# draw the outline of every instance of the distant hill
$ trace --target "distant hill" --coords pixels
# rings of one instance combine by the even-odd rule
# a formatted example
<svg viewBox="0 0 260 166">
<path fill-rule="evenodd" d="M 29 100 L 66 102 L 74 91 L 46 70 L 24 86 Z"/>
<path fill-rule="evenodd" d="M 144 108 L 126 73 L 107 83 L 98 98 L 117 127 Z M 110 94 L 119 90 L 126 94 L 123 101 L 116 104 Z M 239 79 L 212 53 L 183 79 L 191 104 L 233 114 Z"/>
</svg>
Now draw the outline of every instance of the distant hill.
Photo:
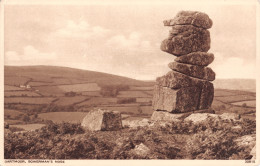
<svg viewBox="0 0 260 166">
<path fill-rule="evenodd" d="M 215 89 L 223 89 L 240 90 L 254 92 L 256 92 L 256 80 L 254 79 L 217 79 L 213 82 L 214 84 Z"/>
<path fill-rule="evenodd" d="M 15 85 L 24 84 L 30 81 L 39 82 L 48 84 L 49 83 L 54 83 L 62 84 L 64 81 L 64 84 L 70 84 L 89 82 L 94 82 L 100 85 L 119 84 L 123 84 L 139 86 L 150 86 L 154 85 L 155 81 L 145 81 L 137 80 L 126 77 L 119 76 L 100 72 L 84 70 L 66 67 L 50 66 L 5 66 L 4 69 L 5 80 L 5 84 L 10 85 Z M 256 90 L 256 80 L 252 79 L 218 79 L 213 81 L 215 89 L 222 89 L 241 90 L 255 92 Z"/>
<path fill-rule="evenodd" d="M 9 85 L 13 85 L 26 84 L 27 81 L 42 82 L 51 83 L 59 81 L 59 84 L 62 84 L 62 79 L 64 82 L 64 84 L 71 83 L 71 84 L 89 82 L 94 82 L 100 85 L 122 84 L 142 86 L 149 86 L 155 84 L 152 82 L 142 81 L 129 78 L 100 72 L 84 70 L 66 67 L 48 66 L 5 66 L 4 69 L 5 80 L 5 84 Z"/>
</svg>

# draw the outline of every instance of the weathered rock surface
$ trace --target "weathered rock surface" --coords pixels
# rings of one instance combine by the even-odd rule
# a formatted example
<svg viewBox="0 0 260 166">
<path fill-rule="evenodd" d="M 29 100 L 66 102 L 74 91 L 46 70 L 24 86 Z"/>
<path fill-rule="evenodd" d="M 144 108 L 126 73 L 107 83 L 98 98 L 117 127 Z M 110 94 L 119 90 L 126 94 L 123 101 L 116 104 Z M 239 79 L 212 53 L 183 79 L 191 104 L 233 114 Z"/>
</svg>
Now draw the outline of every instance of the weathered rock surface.
<svg viewBox="0 0 260 166">
<path fill-rule="evenodd" d="M 157 78 L 157 84 L 154 89 L 153 104 L 153 110 L 162 110 L 170 112 L 176 109 L 176 112 L 184 112 L 183 109 L 187 109 L 186 113 L 187 112 L 197 110 L 208 109 L 211 105 L 213 100 L 214 94 L 214 87 L 212 83 L 203 80 L 190 77 L 175 71 L 169 71 L 165 76 Z"/>
<path fill-rule="evenodd" d="M 168 112 L 162 111 L 154 111 L 151 117 L 151 120 L 156 121 L 165 121 L 176 122 L 180 122 L 180 119 L 184 116 L 186 115 L 182 114 L 173 114 Z"/>
<path fill-rule="evenodd" d="M 96 131 L 100 130 L 105 131 L 118 130 L 122 128 L 121 112 L 106 110 L 97 109 L 99 110 L 95 110 L 91 111 L 86 115 L 81 124 L 82 127 L 88 130 L 92 131 Z"/>
<path fill-rule="evenodd" d="M 200 110 L 201 109 L 206 109 L 210 108 L 211 105 L 213 101 L 214 95 L 214 88 L 213 84 L 207 81 L 203 81 L 205 82 L 200 82 L 199 85 L 201 87 L 200 100 L 198 109 Z"/>
<path fill-rule="evenodd" d="M 197 51 L 207 52 L 210 48 L 210 35 L 209 31 L 204 29 L 195 27 L 191 25 L 178 25 L 173 27 L 174 31 L 173 33 L 171 30 L 170 37 L 161 42 L 161 50 L 174 55 L 179 56 L 191 53 L 192 52 L 199 52 Z M 177 34 L 176 32 L 181 32 Z"/>
<path fill-rule="evenodd" d="M 181 56 L 176 58 L 175 61 L 177 62 L 189 64 L 202 66 L 206 66 L 212 63 L 214 59 L 214 54 L 210 53 L 202 52 L 194 52 L 184 55 Z"/>
<path fill-rule="evenodd" d="M 173 89 L 156 85 L 155 87 L 153 99 L 153 109 L 156 110 L 162 110 L 175 113 L 188 112 L 194 111 L 198 108 L 200 95 L 200 88 L 199 88 L 195 86 L 177 89 Z"/>
<path fill-rule="evenodd" d="M 210 109 L 205 109 L 203 110 L 196 110 L 192 112 L 188 112 L 175 114 L 164 111 L 154 111 L 151 117 L 151 120 L 154 121 L 159 121 L 176 122 L 181 122 L 181 120 L 185 119 L 185 118 L 194 113 L 206 113 L 215 114 L 214 110 Z"/>
<path fill-rule="evenodd" d="M 197 65 L 193 65 L 181 63 L 176 62 L 172 62 L 168 64 L 168 67 L 173 70 L 189 76 L 197 78 L 206 80 L 211 81 L 215 80 L 215 73 L 211 68 L 207 67 L 199 66 Z"/>
<path fill-rule="evenodd" d="M 220 119 L 219 118 L 219 116 L 215 114 L 203 113 L 196 113 L 192 114 L 184 119 L 184 121 L 190 121 L 195 124 L 198 124 L 206 121 L 210 118 L 212 118 L 216 120 Z"/>
<path fill-rule="evenodd" d="M 135 148 L 131 150 L 131 154 L 132 152 L 133 154 L 143 158 L 147 156 L 150 152 L 150 150 L 147 146 L 142 143 L 140 144 L 135 146 Z"/>
<path fill-rule="evenodd" d="M 122 121 L 123 127 L 137 128 L 138 127 L 150 126 L 151 124 L 148 119 L 145 119 L 145 118 L 141 120 L 124 120 Z"/>
<path fill-rule="evenodd" d="M 197 27 L 201 27 L 207 29 L 211 28 L 213 23 L 212 21 L 207 14 L 201 12 L 193 11 L 181 11 L 173 18 L 175 19 L 166 20 L 162 23 L 164 23 L 164 26 L 184 25 L 193 25 Z"/>
<path fill-rule="evenodd" d="M 175 89 L 178 89 L 184 87 L 188 87 L 196 85 L 199 80 L 188 76 L 178 72 L 174 71 L 170 71 L 165 75 L 156 79 L 156 84 L 161 85 L 159 86 L 167 87 Z"/>
<path fill-rule="evenodd" d="M 232 121 L 230 120 L 235 121 L 240 119 L 240 115 L 235 113 L 224 113 L 220 115 L 221 119 L 226 120 Z"/>
<path fill-rule="evenodd" d="M 234 142 L 236 142 L 238 146 L 247 148 L 251 149 L 255 146 L 256 142 L 256 135 L 254 134 L 250 135 L 245 135 L 234 140 Z"/>
</svg>

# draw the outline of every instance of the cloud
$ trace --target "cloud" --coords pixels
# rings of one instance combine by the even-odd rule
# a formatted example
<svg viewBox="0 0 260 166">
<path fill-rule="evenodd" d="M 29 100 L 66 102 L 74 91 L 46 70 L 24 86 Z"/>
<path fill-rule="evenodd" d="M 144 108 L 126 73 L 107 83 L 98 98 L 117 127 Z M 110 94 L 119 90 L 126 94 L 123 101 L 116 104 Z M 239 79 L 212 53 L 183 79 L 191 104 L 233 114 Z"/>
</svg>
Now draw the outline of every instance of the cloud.
<svg viewBox="0 0 260 166">
<path fill-rule="evenodd" d="M 28 45 L 23 48 L 23 53 L 21 54 L 16 53 L 18 52 L 12 51 L 7 51 L 5 54 L 5 64 L 10 64 L 8 65 L 17 64 L 28 64 L 37 62 L 41 61 L 45 61 L 52 60 L 56 59 L 57 56 L 55 52 L 47 53 L 41 52 L 32 46 L 30 45 Z"/>
<path fill-rule="evenodd" d="M 148 41 L 147 40 L 143 40 L 143 36 L 139 33 L 134 31 L 135 32 L 131 32 L 128 36 L 122 35 L 116 35 L 111 37 L 111 38 L 107 40 L 106 45 L 114 48 L 121 49 L 135 49 L 140 48 L 149 49 L 151 47 L 151 43 Z"/>
<path fill-rule="evenodd" d="M 212 65 L 212 69 L 216 72 L 216 77 L 219 78 L 248 78 L 255 79 L 256 77 L 256 64 L 254 63 L 244 62 L 246 61 L 241 58 L 237 57 L 234 57 L 224 58 L 224 56 L 218 53 L 214 55 L 216 56 L 215 60 Z"/>
<path fill-rule="evenodd" d="M 110 31 L 111 30 L 102 27 L 100 26 L 92 26 L 85 21 L 82 20 L 78 22 L 78 23 L 72 20 L 68 20 L 66 26 L 57 30 L 58 31 L 54 32 L 55 36 L 61 37 L 64 38 L 69 38 L 84 39 L 91 38 L 102 37 L 109 33 Z"/>
</svg>

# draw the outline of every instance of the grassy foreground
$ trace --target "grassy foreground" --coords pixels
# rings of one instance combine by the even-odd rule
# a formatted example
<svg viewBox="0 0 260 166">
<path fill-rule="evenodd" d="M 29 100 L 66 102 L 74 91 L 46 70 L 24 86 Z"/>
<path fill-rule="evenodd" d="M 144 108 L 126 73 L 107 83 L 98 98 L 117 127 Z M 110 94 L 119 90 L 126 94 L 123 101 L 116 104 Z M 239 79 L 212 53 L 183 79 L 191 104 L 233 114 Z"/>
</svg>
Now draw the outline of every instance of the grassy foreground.
<svg viewBox="0 0 260 166">
<path fill-rule="evenodd" d="M 250 148 L 238 145 L 234 140 L 245 135 L 255 134 L 255 121 L 243 119 L 238 121 L 218 121 L 210 119 L 202 123 L 196 125 L 189 122 L 180 122 L 176 123 L 162 122 L 157 122 L 151 125 L 145 127 L 129 128 L 125 128 L 119 131 L 98 131 L 96 132 L 84 131 L 79 124 L 61 123 L 62 124 L 50 123 L 44 127 L 36 131 L 24 132 L 11 132 L 7 128 L 5 132 L 4 151 L 4 155 L 5 159 L 243 159 L 250 158 Z M 234 128 L 234 126 L 239 126 L 242 128 Z"/>
</svg>

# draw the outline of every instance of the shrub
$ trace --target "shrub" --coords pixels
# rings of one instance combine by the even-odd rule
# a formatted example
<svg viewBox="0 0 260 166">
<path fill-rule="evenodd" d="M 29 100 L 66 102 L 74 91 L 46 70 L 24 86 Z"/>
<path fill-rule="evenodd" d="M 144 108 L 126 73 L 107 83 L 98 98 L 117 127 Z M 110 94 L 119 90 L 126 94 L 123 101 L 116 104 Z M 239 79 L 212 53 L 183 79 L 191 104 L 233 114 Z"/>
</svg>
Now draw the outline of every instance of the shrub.
<svg viewBox="0 0 260 166">
<path fill-rule="evenodd" d="M 117 103 L 117 104 L 121 104 L 134 103 L 136 102 L 136 98 L 118 98 Z"/>
</svg>

